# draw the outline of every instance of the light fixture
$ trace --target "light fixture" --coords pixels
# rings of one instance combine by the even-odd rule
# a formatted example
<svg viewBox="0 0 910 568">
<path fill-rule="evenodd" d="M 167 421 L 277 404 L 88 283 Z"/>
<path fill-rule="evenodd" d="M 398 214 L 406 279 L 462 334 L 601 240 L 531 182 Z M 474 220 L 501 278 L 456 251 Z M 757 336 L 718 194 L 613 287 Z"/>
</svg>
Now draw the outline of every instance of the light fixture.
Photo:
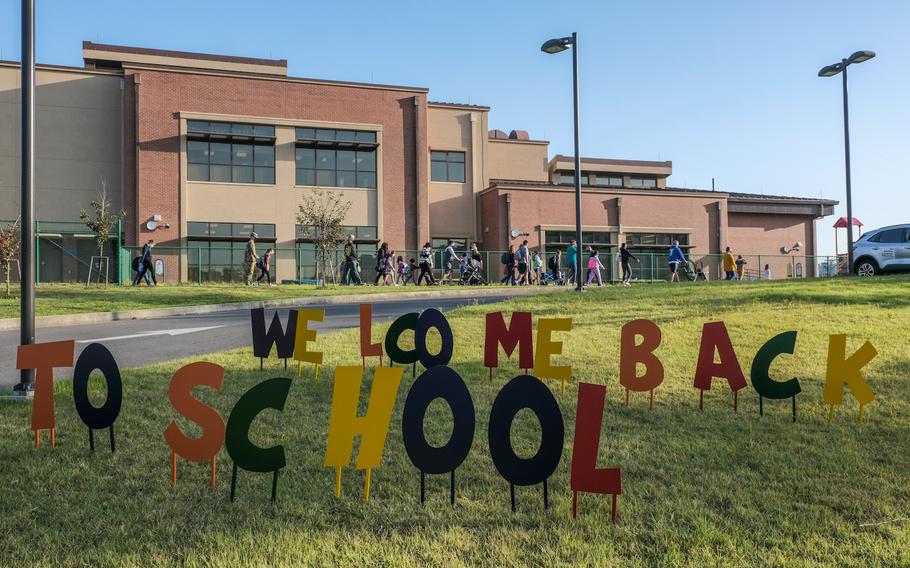
<svg viewBox="0 0 910 568">
<path fill-rule="evenodd" d="M 567 50 L 571 46 L 573 42 L 571 37 L 566 37 L 560 38 L 551 39 L 543 43 L 541 47 L 541 51 L 546 53 L 553 54 Z"/>
</svg>

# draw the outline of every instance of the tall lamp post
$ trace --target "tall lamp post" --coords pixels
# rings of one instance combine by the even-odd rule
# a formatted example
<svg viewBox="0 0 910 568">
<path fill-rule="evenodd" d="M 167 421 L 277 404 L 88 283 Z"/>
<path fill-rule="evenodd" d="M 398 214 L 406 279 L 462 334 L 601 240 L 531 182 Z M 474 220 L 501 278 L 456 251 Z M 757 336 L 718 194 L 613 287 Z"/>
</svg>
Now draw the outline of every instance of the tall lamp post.
<svg viewBox="0 0 910 568">
<path fill-rule="evenodd" d="M 580 292 L 584 290 L 583 284 L 582 240 L 581 205 L 581 176 L 579 142 L 579 119 L 578 58 L 577 33 L 573 32 L 571 36 L 567 37 L 551 39 L 542 44 L 541 49 L 544 53 L 553 54 L 572 48 L 573 61 L 573 95 L 574 117 L 574 173 L 576 220 L 576 263 L 575 272 L 576 286 L 575 290 Z"/>
<path fill-rule="evenodd" d="M 20 184 L 21 193 L 20 204 L 21 208 L 20 283 L 20 344 L 25 345 L 33 344 L 35 340 L 35 276 L 36 270 L 35 251 L 34 194 L 35 161 L 34 157 L 35 105 L 35 41 L 34 37 L 35 25 L 35 0 L 22 0 L 21 5 L 22 30 L 21 71 L 20 91 L 21 95 L 21 130 L 20 151 L 21 161 Z M 14 391 L 18 394 L 27 394 L 33 387 L 34 371 L 23 369 L 21 373 L 19 384 L 14 386 Z"/>
<path fill-rule="evenodd" d="M 854 252 L 853 223 L 851 189 L 851 177 L 848 106 L 847 71 L 847 67 L 852 64 L 862 63 L 876 56 L 874 51 L 857 51 L 840 62 L 823 67 L 818 73 L 818 77 L 832 77 L 838 74 L 842 74 L 843 105 L 844 139 L 846 184 L 847 225 L 848 273 L 852 273 L 854 269 Z"/>
</svg>

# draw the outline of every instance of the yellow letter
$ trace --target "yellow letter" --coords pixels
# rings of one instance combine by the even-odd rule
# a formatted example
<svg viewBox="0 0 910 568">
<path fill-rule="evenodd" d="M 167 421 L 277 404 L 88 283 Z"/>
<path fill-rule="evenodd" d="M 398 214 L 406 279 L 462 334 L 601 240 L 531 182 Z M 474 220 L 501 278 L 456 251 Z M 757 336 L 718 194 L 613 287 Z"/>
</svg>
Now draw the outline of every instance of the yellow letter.
<svg viewBox="0 0 910 568">
<path fill-rule="evenodd" d="M 537 342 L 534 351 L 534 373 L 537 378 L 542 379 L 547 378 L 558 379 L 562 381 L 562 389 L 564 393 L 566 383 L 571 377 L 571 366 L 552 366 L 550 360 L 551 356 L 562 354 L 562 341 L 552 341 L 552 331 L 571 331 L 572 318 L 540 318 L 538 322 Z"/>
<path fill-rule="evenodd" d="M 350 463 L 355 435 L 361 436 L 356 469 L 366 469 L 364 500 L 369 500 L 370 477 L 371 469 L 380 465 L 393 409 L 403 371 L 403 367 L 376 367 L 366 412 L 362 417 L 357 414 L 363 370 L 361 366 L 338 366 L 335 371 L 332 407 L 324 466 L 336 468 L 336 495 L 340 495 L 341 468 Z"/>
<path fill-rule="evenodd" d="M 301 372 L 301 367 L 303 362 L 309 362 L 315 365 L 314 379 L 318 379 L 318 374 L 319 366 L 323 361 L 323 352 L 307 351 L 307 343 L 316 341 L 317 331 L 309 329 L 308 325 L 309 321 L 324 321 L 324 310 L 298 310 L 297 317 L 297 325 L 295 337 L 294 359 L 298 362 L 298 369 L 297 374 L 299 379 Z"/>
<path fill-rule="evenodd" d="M 826 378 L 823 395 L 824 403 L 830 405 L 828 420 L 830 421 L 833 415 L 834 406 L 842 404 L 843 394 L 843 384 L 845 381 L 860 405 L 859 420 L 862 422 L 863 406 L 874 400 L 875 395 L 865 380 L 861 371 L 877 354 L 875 347 L 867 341 L 849 358 L 845 358 L 846 344 L 846 335 L 842 334 L 830 335 L 829 342 Z"/>
</svg>

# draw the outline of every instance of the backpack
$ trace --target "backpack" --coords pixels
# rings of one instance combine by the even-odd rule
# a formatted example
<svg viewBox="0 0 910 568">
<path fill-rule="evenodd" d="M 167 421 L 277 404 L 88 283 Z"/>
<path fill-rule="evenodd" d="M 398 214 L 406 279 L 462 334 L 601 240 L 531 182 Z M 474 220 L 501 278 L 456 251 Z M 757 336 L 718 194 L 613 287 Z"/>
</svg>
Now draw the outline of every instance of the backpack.
<svg viewBox="0 0 910 568">
<path fill-rule="evenodd" d="M 509 257 L 509 253 L 508 252 L 504 252 L 501 257 L 501 264 L 506 265 L 510 263 Z"/>
<path fill-rule="evenodd" d="M 132 260 L 132 270 L 137 272 L 140 270 L 141 266 L 141 258 L 142 257 L 138 256 Z"/>
</svg>

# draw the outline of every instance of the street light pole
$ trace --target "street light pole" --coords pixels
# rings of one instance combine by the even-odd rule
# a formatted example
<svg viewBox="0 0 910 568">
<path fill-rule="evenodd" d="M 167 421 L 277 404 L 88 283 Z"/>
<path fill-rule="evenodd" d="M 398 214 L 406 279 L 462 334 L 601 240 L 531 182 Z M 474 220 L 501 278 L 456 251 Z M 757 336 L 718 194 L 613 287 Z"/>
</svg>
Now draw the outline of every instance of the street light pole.
<svg viewBox="0 0 910 568">
<path fill-rule="evenodd" d="M 573 98 L 574 130 L 574 171 L 576 222 L 576 291 L 583 291 L 582 277 L 583 273 L 582 245 L 581 198 L 581 174 L 579 140 L 579 92 L 578 69 L 578 48 L 577 33 L 573 31 L 572 36 L 573 72 Z"/>
<path fill-rule="evenodd" d="M 574 174 L 576 221 L 576 265 L 575 269 L 576 291 L 584 291 L 582 279 L 583 269 L 582 248 L 581 195 L 581 174 L 579 140 L 579 90 L 578 67 L 578 35 L 574 31 L 570 37 L 557 38 L 546 41 L 541 47 L 541 51 L 550 54 L 562 52 L 571 47 L 573 55 L 573 111 L 574 133 Z"/>
<path fill-rule="evenodd" d="M 36 268 L 35 257 L 34 188 L 35 160 L 34 156 L 35 106 L 35 0 L 22 0 L 21 7 L 22 30 L 21 69 L 20 91 L 21 131 L 20 149 L 21 161 L 20 186 L 21 195 L 20 202 L 21 209 L 20 282 L 20 345 L 29 345 L 35 343 L 35 276 Z M 34 370 L 21 370 L 20 383 L 13 388 L 20 394 L 26 394 L 31 390 L 34 379 Z"/>
<path fill-rule="evenodd" d="M 862 63 L 877 56 L 874 51 L 857 51 L 847 58 L 841 60 L 841 62 L 823 67 L 818 73 L 818 77 L 831 77 L 842 73 L 842 87 L 843 109 L 846 192 L 847 222 L 847 250 L 848 273 L 852 273 L 854 269 L 854 250 L 852 199 L 852 188 L 850 156 L 848 94 L 847 81 L 848 83 L 847 71 L 848 65 Z"/>
<path fill-rule="evenodd" d="M 842 63 L 843 116 L 844 126 L 845 173 L 846 181 L 847 234 L 848 262 L 848 271 L 852 273 L 854 264 L 854 244 L 853 227 L 851 177 L 850 149 L 849 132 L 848 90 L 847 85 L 847 60 L 843 58 Z"/>
</svg>

